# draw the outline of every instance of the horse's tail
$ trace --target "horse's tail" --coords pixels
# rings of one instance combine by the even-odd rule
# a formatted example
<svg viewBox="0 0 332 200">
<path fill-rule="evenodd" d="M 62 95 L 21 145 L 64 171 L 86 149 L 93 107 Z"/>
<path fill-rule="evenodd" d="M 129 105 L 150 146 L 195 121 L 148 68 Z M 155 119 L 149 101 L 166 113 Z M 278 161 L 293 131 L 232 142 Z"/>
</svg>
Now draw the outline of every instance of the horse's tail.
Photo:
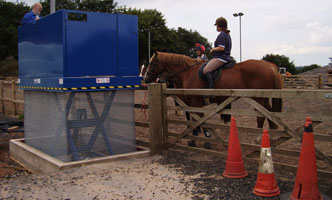
<svg viewBox="0 0 332 200">
<path fill-rule="evenodd" d="M 273 89 L 282 89 L 283 87 L 283 81 L 281 76 L 277 69 L 278 69 L 275 65 L 275 69 L 274 71 L 275 77 L 274 82 Z M 281 112 L 282 110 L 282 98 L 272 98 L 272 112 Z"/>
</svg>

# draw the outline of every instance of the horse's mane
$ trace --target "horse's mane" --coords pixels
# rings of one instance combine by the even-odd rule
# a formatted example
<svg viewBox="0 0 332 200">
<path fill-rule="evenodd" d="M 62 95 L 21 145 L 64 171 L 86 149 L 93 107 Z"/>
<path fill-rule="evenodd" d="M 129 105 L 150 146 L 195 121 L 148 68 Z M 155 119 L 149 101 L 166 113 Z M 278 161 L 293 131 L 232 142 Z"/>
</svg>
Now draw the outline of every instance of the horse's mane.
<svg viewBox="0 0 332 200">
<path fill-rule="evenodd" d="M 189 56 L 188 56 L 177 54 L 172 53 L 158 52 L 158 61 L 162 62 L 166 64 L 178 66 L 193 66 L 197 61 L 197 59 L 190 58 Z"/>
</svg>

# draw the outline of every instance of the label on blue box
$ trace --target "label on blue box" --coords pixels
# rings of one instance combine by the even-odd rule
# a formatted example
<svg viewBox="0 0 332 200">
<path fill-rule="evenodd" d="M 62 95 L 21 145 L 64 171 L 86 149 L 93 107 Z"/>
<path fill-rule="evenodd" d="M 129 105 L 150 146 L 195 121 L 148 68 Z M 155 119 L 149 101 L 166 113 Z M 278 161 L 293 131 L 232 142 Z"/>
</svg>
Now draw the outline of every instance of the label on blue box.
<svg viewBox="0 0 332 200">
<path fill-rule="evenodd" d="M 96 83 L 110 83 L 110 78 L 96 78 Z"/>
</svg>

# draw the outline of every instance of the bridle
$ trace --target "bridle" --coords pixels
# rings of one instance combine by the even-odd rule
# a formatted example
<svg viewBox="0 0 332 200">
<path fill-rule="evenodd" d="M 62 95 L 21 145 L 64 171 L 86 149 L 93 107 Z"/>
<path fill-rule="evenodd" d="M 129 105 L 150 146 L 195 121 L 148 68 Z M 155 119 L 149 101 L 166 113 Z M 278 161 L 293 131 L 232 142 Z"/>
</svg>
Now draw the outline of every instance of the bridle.
<svg viewBox="0 0 332 200">
<path fill-rule="evenodd" d="M 167 74 L 160 74 L 156 76 L 154 72 L 157 67 L 158 63 L 158 58 L 157 56 L 146 72 L 146 75 L 154 79 L 155 78 L 164 79 L 162 80 L 169 81 L 176 81 L 176 79 L 171 79 L 174 75 L 179 74 L 186 71 L 190 69 L 194 66 L 200 62 L 201 61 L 196 61 L 194 64 L 190 65 L 183 69 L 179 71 L 175 72 L 171 72 L 168 67 L 170 65 L 166 64 L 165 64 L 166 66 L 165 67 Z M 151 76 L 152 75 L 154 76 Z"/>
</svg>

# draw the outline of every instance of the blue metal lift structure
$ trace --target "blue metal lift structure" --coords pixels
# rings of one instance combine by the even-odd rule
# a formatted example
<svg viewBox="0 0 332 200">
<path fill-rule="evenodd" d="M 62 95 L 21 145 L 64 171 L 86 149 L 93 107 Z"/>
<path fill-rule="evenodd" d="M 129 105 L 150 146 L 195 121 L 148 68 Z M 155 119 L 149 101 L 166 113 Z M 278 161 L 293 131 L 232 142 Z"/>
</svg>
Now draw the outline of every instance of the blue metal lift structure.
<svg viewBox="0 0 332 200">
<path fill-rule="evenodd" d="M 86 146 L 82 151 L 86 152 L 90 152 L 99 133 L 101 134 L 107 147 L 109 154 L 113 154 L 111 146 L 103 124 L 108 114 L 117 90 L 135 89 L 140 88 L 141 79 L 138 75 L 138 16 L 119 14 L 110 14 L 90 12 L 67 10 L 60 10 L 33 23 L 20 27 L 18 31 L 19 71 L 19 88 L 26 90 L 51 92 L 57 103 L 53 106 L 62 111 L 64 117 L 67 121 L 67 133 L 68 148 L 73 160 L 78 160 L 82 159 L 79 155 L 80 151 L 76 147 L 76 140 L 78 136 L 79 128 L 88 127 L 94 127 L 94 130 Z M 69 111 L 70 111 L 74 97 L 79 92 L 85 92 L 90 109 L 94 117 L 93 119 L 87 119 L 87 110 L 83 109 L 77 110 L 77 120 L 68 120 Z M 105 91 L 112 90 L 104 103 L 104 107 L 102 113 L 98 113 L 91 95 L 95 91 Z M 64 108 L 61 107 L 57 94 L 60 92 L 70 92 L 69 97 Z M 58 132 L 60 137 L 61 131 Z"/>
</svg>

